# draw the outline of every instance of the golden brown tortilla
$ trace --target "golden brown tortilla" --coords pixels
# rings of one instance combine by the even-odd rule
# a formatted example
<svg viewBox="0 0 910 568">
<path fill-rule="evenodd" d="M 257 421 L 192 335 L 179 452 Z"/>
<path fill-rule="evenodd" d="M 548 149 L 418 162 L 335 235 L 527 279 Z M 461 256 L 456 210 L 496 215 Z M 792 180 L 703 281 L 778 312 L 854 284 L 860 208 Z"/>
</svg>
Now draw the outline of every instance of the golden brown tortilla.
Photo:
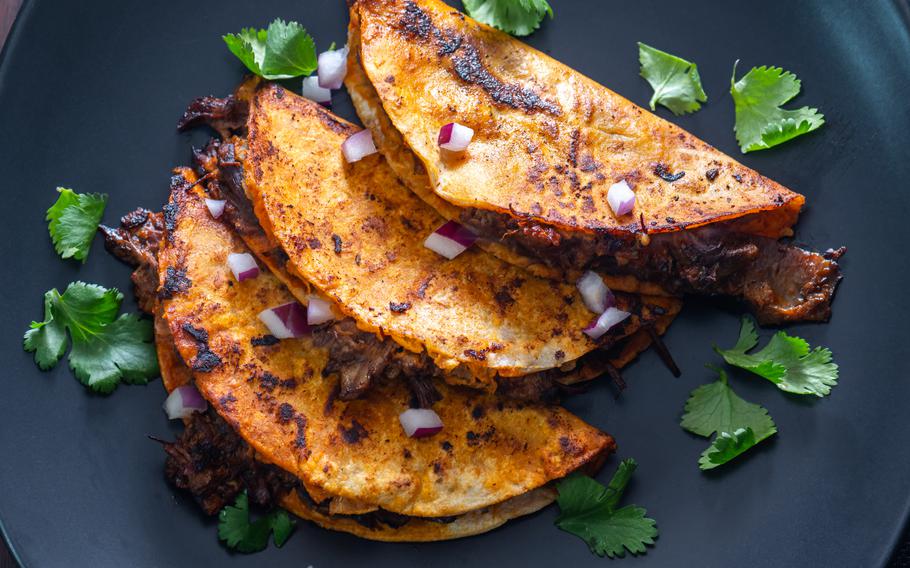
<svg viewBox="0 0 910 568">
<path fill-rule="evenodd" d="M 486 210 L 539 221 L 558 229 L 590 233 L 639 234 L 646 225 L 648 233 L 670 232 L 762 212 L 737 229 L 774 238 L 789 235 L 805 198 L 756 173 L 674 125 L 650 113 L 577 72 L 501 32 L 467 18 L 439 0 L 357 0 L 351 4 L 351 42 L 393 126 L 422 163 L 436 195 L 451 206 Z M 441 126 L 454 121 L 474 129 L 474 137 L 465 153 L 450 153 L 440 149 L 437 140 Z M 610 185 L 624 179 L 635 191 L 637 202 L 632 214 L 616 217 L 605 199 Z M 684 172 L 684 177 L 671 182 L 659 177 L 667 176 Z"/>
<path fill-rule="evenodd" d="M 263 229 L 287 252 L 289 270 L 333 300 L 344 313 L 354 318 L 361 329 L 389 337 L 417 353 L 425 349 L 451 378 L 469 384 L 490 385 L 494 376 L 519 376 L 564 365 L 605 344 L 609 345 L 639 328 L 639 297 L 618 295 L 618 305 L 634 315 L 596 343 L 581 332 L 595 315 L 586 309 L 574 285 L 544 280 L 473 248 L 450 261 L 423 246 L 423 239 L 446 221 L 402 185 L 379 154 L 351 164 L 345 162 L 340 145 L 358 129 L 318 106 L 274 84 L 261 88 L 251 101 L 246 150 L 238 152 L 244 164 L 245 184 Z"/>
<path fill-rule="evenodd" d="M 159 255 L 162 310 L 180 354 L 193 373 L 200 392 L 256 451 L 263 461 L 273 463 L 299 477 L 304 484 L 336 497 L 401 514 L 425 517 L 460 515 L 491 507 L 475 521 L 435 532 L 414 528 L 415 539 L 452 538 L 489 529 L 514 515 L 537 507 L 494 507 L 513 498 L 523 496 L 581 467 L 595 466 L 615 447 L 612 439 L 560 408 L 515 405 L 475 391 L 438 384 L 443 399 L 433 407 L 443 420 L 445 430 L 430 439 L 406 438 L 397 418 L 409 405 L 410 394 L 403 384 L 386 382 L 373 386 L 364 398 L 348 402 L 335 399 L 336 379 L 322 376 L 327 352 L 314 347 L 309 338 L 284 340 L 269 346 L 253 341 L 269 332 L 256 316 L 262 309 L 291 301 L 293 297 L 268 270 L 252 280 L 236 283 L 226 263 L 227 253 L 248 251 L 242 240 L 210 216 L 202 200 L 202 189 L 190 179 L 173 190 L 167 210 L 169 229 Z M 356 531 L 340 520 L 339 529 Z"/>
</svg>

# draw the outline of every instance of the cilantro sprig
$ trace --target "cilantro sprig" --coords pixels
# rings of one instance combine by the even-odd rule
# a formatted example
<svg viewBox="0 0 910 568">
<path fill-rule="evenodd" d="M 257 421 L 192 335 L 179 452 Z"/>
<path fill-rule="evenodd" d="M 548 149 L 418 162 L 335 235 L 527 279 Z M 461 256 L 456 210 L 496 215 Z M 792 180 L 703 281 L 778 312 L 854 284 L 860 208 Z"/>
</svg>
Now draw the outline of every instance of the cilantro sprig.
<svg viewBox="0 0 910 568">
<path fill-rule="evenodd" d="M 553 11 L 547 0 L 463 0 L 463 4 L 468 14 L 476 20 L 516 36 L 526 36 L 538 29 L 545 16 L 553 17 Z"/>
<path fill-rule="evenodd" d="M 654 92 L 649 104 L 652 111 L 660 104 L 671 110 L 676 116 L 698 111 L 701 107 L 701 103 L 707 102 L 707 96 L 703 89 L 696 64 L 639 42 L 639 59 L 641 67 L 640 74 L 652 87 Z"/>
<path fill-rule="evenodd" d="M 758 336 L 753 322 L 748 316 L 744 316 L 738 341 L 731 349 L 714 349 L 729 364 L 744 369 L 763 377 L 776 384 L 778 388 L 784 391 L 797 394 L 813 394 L 819 397 L 828 395 L 838 379 L 838 365 L 832 361 L 832 353 L 828 348 L 819 347 L 811 350 L 808 342 L 801 338 L 791 336 L 782 331 L 777 332 L 765 347 L 751 354 L 747 353 L 758 344 Z"/>
<path fill-rule="evenodd" d="M 763 66 L 752 69 L 740 79 L 736 80 L 736 66 L 735 64 L 731 80 L 731 92 L 735 106 L 735 135 L 743 153 L 772 147 L 819 128 L 825 123 L 824 117 L 816 108 L 804 107 L 794 110 L 781 109 L 781 106 L 793 99 L 801 90 L 801 82 L 795 75 L 780 68 Z"/>
<path fill-rule="evenodd" d="M 268 80 L 284 79 L 310 75 L 317 67 L 317 58 L 314 40 L 299 23 L 276 19 L 265 29 L 243 28 L 239 34 L 228 34 L 222 37 L 229 49 L 251 72 Z"/>
<path fill-rule="evenodd" d="M 626 459 L 621 462 L 607 487 L 586 476 L 576 472 L 557 483 L 560 514 L 554 523 L 558 528 L 577 536 L 586 542 L 593 553 L 599 556 L 624 557 L 626 550 L 634 555 L 646 553 L 646 545 L 653 545 L 658 533 L 655 520 L 646 517 L 647 510 L 634 504 L 616 508 L 637 465 L 634 459 Z"/>
<path fill-rule="evenodd" d="M 686 430 L 700 436 L 707 437 L 717 434 L 709 447 L 703 452 L 699 461 L 699 467 L 703 470 L 711 469 L 728 462 L 777 432 L 776 426 L 765 408 L 746 401 L 737 395 L 729 385 L 726 371 L 716 368 L 720 378 L 715 382 L 704 385 L 694 390 L 687 401 L 680 425 Z"/>
<path fill-rule="evenodd" d="M 119 291 L 81 282 L 72 282 L 62 295 L 54 288 L 45 294 L 45 320 L 40 322 L 33 322 L 24 337 L 24 350 L 35 353 L 35 361 L 42 370 L 53 368 L 66 353 L 68 331 L 72 346 L 69 355 L 69 365 L 80 382 L 96 392 L 108 393 L 114 390 L 121 380 L 133 384 L 144 384 L 159 372 L 151 322 L 134 314 L 122 314 L 117 317 L 123 297 Z"/>
<path fill-rule="evenodd" d="M 271 532 L 276 547 L 281 548 L 286 542 L 294 529 L 295 523 L 284 509 L 277 509 L 251 523 L 250 517 L 248 496 L 246 490 L 237 497 L 233 506 L 229 505 L 224 507 L 219 514 L 218 536 L 228 547 L 244 553 L 258 552 L 266 548 Z"/>
<path fill-rule="evenodd" d="M 106 207 L 107 195 L 103 194 L 81 194 L 66 188 L 58 187 L 59 196 L 55 203 L 47 210 L 46 219 L 49 223 L 48 229 L 56 251 L 63 259 L 72 258 L 85 262 L 87 258 L 91 244 Z"/>
</svg>

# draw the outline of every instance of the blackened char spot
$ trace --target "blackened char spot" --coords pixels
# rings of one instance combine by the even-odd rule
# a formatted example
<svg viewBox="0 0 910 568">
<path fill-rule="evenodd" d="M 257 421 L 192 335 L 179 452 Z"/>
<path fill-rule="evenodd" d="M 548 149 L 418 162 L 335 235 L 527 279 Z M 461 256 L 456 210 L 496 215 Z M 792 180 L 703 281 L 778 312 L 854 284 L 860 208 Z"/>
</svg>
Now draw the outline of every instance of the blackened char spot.
<svg viewBox="0 0 910 568">
<path fill-rule="evenodd" d="M 280 422 L 285 423 L 289 422 L 293 418 L 295 414 L 293 406 L 288 403 L 282 403 L 279 408 L 278 414 Z"/>
<path fill-rule="evenodd" d="M 571 135 L 571 139 L 569 153 L 569 161 L 570 165 L 574 168 L 578 166 L 578 148 L 580 132 L 578 129 L 574 129 Z"/>
<path fill-rule="evenodd" d="M 270 392 L 278 386 L 279 378 L 268 372 L 263 372 L 259 379 L 260 384 L 263 389 Z"/>
<path fill-rule="evenodd" d="M 451 56 L 455 73 L 464 81 L 480 87 L 497 103 L 528 112 L 543 111 L 556 116 L 561 115 L 561 109 L 554 103 L 544 99 L 531 89 L 522 86 L 518 84 L 505 84 L 486 69 L 480 59 L 478 52 L 473 46 L 465 44 L 456 53 Z"/>
<path fill-rule="evenodd" d="M 560 446 L 563 452 L 571 456 L 575 456 L 578 455 L 584 451 L 582 447 L 577 443 L 573 440 L 567 436 L 561 436 L 559 442 L 560 442 Z"/>
<path fill-rule="evenodd" d="M 159 293 L 159 298 L 166 299 L 173 298 L 176 294 L 185 292 L 191 285 L 191 281 L 186 275 L 186 271 L 172 267 L 167 267 L 165 278 L 161 291 Z"/>
<path fill-rule="evenodd" d="M 395 313 L 404 313 L 411 308 L 411 303 L 407 302 L 398 303 L 394 302 L 390 302 L 389 306 L 391 311 Z"/>
<path fill-rule="evenodd" d="M 271 346 L 276 344 L 280 342 L 280 340 L 271 334 L 255 337 L 251 339 L 251 346 Z"/>
<path fill-rule="evenodd" d="M 189 323 L 185 323 L 182 327 L 183 330 L 194 339 L 197 343 L 207 343 L 209 338 L 208 332 L 204 329 L 195 327 Z"/>
<path fill-rule="evenodd" d="M 340 236 L 336 234 L 332 234 L 331 237 L 333 241 L 333 249 L 335 254 L 341 254 L 343 242 Z"/>
<path fill-rule="evenodd" d="M 219 398 L 219 406 L 224 410 L 229 411 L 233 411 L 233 405 L 237 400 L 235 396 L 231 393 L 227 393 Z"/>
<path fill-rule="evenodd" d="M 467 356 L 477 360 L 482 361 L 486 360 L 486 354 L 484 349 L 479 351 L 472 349 L 464 350 L 464 354 Z"/>
<path fill-rule="evenodd" d="M 718 168 L 711 168 L 706 171 L 705 174 L 706 179 L 713 182 L 718 176 L 719 172 Z"/>
<path fill-rule="evenodd" d="M 191 365 L 193 370 L 201 372 L 209 372 L 213 370 L 221 364 L 221 360 L 219 356 L 212 352 L 208 343 L 209 337 L 208 333 L 205 329 L 197 328 L 186 322 L 182 327 L 183 331 L 189 335 L 196 343 L 197 347 L 197 354 L 193 359 Z"/>
<path fill-rule="evenodd" d="M 221 358 L 207 348 L 200 347 L 195 358 L 193 359 L 192 366 L 193 370 L 201 372 L 209 372 L 213 370 L 221 364 Z"/>
<path fill-rule="evenodd" d="M 454 31 L 442 30 L 435 27 L 430 16 L 413 1 L 408 1 L 398 25 L 408 37 L 429 40 L 431 35 L 438 48 L 437 55 L 451 57 L 455 72 L 463 81 L 480 86 L 495 102 L 530 112 L 535 111 L 542 111 L 557 115 L 561 115 L 561 109 L 554 103 L 544 99 L 531 89 L 515 84 L 504 84 L 485 68 L 475 47 L 465 42 L 465 38 Z"/>
<path fill-rule="evenodd" d="M 424 39 L 428 38 L 430 33 L 433 29 L 433 25 L 429 16 L 413 1 L 409 1 L 405 5 L 403 17 L 401 18 L 400 25 L 408 34 Z"/>
<path fill-rule="evenodd" d="M 671 173 L 667 167 L 663 164 L 657 164 L 654 168 L 654 174 L 656 175 L 665 181 L 670 182 L 674 182 L 680 179 L 685 176 L 685 172 L 681 171 L 675 174 Z"/>
<path fill-rule="evenodd" d="M 345 442 L 349 444 L 357 444 L 361 439 L 366 438 L 368 434 L 365 428 L 354 418 L 350 428 L 345 428 L 339 424 L 339 429 Z"/>
<path fill-rule="evenodd" d="M 162 207 L 164 215 L 165 228 L 169 231 L 174 231 L 176 227 L 176 221 L 179 210 L 179 205 L 175 202 L 170 202 Z M 175 187 L 176 182 L 172 179 L 172 187 Z"/>
<path fill-rule="evenodd" d="M 306 418 L 302 415 L 298 414 L 295 419 L 297 430 L 295 441 L 295 447 L 299 449 L 303 449 L 307 447 L 305 433 L 307 422 Z"/>
<path fill-rule="evenodd" d="M 500 309 L 504 310 L 513 305 L 515 301 L 511 294 L 509 288 L 501 288 L 494 294 L 494 298 L 498 305 L 499 305 Z"/>
</svg>

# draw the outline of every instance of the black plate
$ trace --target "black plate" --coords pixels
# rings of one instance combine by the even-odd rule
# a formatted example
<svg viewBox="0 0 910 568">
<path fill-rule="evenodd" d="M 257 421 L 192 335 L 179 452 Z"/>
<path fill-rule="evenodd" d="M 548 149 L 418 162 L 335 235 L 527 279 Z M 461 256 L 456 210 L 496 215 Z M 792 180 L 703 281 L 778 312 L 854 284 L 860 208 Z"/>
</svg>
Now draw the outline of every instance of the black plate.
<svg viewBox="0 0 910 568">
<path fill-rule="evenodd" d="M 762 64 L 779 65 L 800 75 L 805 91 L 795 102 L 820 107 L 829 122 L 819 131 L 778 148 L 741 157 L 746 164 L 807 195 L 810 204 L 798 227 L 798 240 L 818 249 L 847 244 L 842 284 L 830 325 L 795 325 L 791 331 L 834 350 L 842 382 L 825 401 L 786 396 L 761 378 L 734 373 L 734 387 L 743 397 L 767 406 L 781 433 L 745 458 L 706 475 L 695 464 L 706 442 L 682 431 L 677 423 L 688 392 L 712 377 L 702 364 L 718 361 L 710 345 L 732 343 L 739 327 L 736 307 L 692 301 L 666 337 L 685 375 L 675 381 L 650 352 L 625 372 L 630 389 L 616 402 L 606 381 L 569 403 L 570 409 L 617 436 L 620 457 L 634 457 L 641 463 L 627 498 L 648 508 L 662 531 L 656 547 L 630 563 L 643 566 L 821 565 L 870 567 L 887 561 L 910 506 L 910 427 L 905 406 L 910 398 L 907 357 L 908 263 L 903 244 L 910 241 L 910 134 L 910 46 L 906 5 L 886 1 L 636 2 L 553 0 L 557 16 L 529 42 L 642 105 L 651 92 L 638 73 L 636 40 L 697 61 L 710 102 L 699 114 L 681 118 L 667 117 L 726 152 L 739 155 L 732 132 L 733 106 L 727 89 L 734 60 L 741 57 L 741 72 Z M 41 316 L 43 291 L 79 279 L 129 290 L 128 269 L 105 254 L 97 238 L 86 266 L 56 259 L 42 218 L 57 185 L 110 193 L 106 222 L 138 205 L 157 209 L 165 201 L 169 169 L 188 162 L 191 144 L 203 135 L 178 135 L 173 127 L 185 104 L 197 95 L 229 93 L 244 71 L 222 45 L 221 34 L 281 17 L 304 22 L 321 47 L 344 39 L 347 16 L 343 1 L 74 2 L 67 0 L 27 1 L 5 50 L 0 68 L 0 167 L 4 196 L 0 242 L 7 290 L 0 339 L 4 364 L 0 410 L 0 517 L 17 556 L 28 566 L 194 566 L 215 564 L 289 566 L 604 565 L 577 538 L 553 528 L 553 508 L 477 538 L 427 545 L 374 543 L 302 523 L 286 547 L 251 556 L 229 554 L 217 541 L 214 521 L 204 519 L 190 499 L 164 483 L 161 451 L 146 435 L 170 436 L 174 431 L 159 407 L 165 395 L 158 380 L 145 387 L 121 387 L 110 397 L 88 395 L 63 365 L 41 374 L 20 344 L 28 322 Z M 340 114 L 354 117 L 345 95 Z"/>
</svg>

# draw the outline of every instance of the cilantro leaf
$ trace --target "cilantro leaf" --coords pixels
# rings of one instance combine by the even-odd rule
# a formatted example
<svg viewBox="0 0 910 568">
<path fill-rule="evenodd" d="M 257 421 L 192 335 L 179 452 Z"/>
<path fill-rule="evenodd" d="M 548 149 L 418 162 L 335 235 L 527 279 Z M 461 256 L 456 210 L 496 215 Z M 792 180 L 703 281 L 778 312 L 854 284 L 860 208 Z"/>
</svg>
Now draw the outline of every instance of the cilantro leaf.
<svg viewBox="0 0 910 568">
<path fill-rule="evenodd" d="M 222 37 L 230 51 L 253 73 L 269 80 L 284 79 L 310 75 L 317 67 L 317 58 L 315 44 L 312 38 L 302 26 L 296 22 L 287 22 L 277 18 L 269 26 L 267 30 L 248 28 L 243 28 L 239 34 L 228 34 Z"/>
<path fill-rule="evenodd" d="M 738 396 L 729 385 L 726 372 L 718 370 L 721 379 L 694 389 L 685 405 L 685 411 L 680 424 L 684 429 L 700 436 L 709 437 L 715 433 L 732 432 L 739 428 L 748 428 L 762 435 L 776 433 L 776 428 L 766 409 L 759 405 L 748 402 Z"/>
<path fill-rule="evenodd" d="M 730 461 L 743 453 L 761 441 L 756 439 L 754 431 L 750 428 L 739 428 L 732 432 L 720 432 L 713 442 L 702 454 L 699 460 L 699 468 L 704 471 L 712 469 Z"/>
<path fill-rule="evenodd" d="M 49 223 L 48 227 L 56 252 L 63 258 L 73 258 L 85 262 L 93 239 L 103 215 L 107 200 L 107 195 L 99 194 L 78 194 L 67 188 L 57 187 L 59 195 L 57 201 L 47 210 L 46 219 Z"/>
<path fill-rule="evenodd" d="M 244 553 L 259 552 L 267 547 L 269 534 L 273 533 L 276 547 L 282 547 L 288 539 L 295 524 L 284 509 L 276 509 L 266 516 L 252 522 L 250 521 L 248 495 L 246 491 L 238 495 L 233 506 L 225 506 L 219 514 L 218 536 L 228 547 Z"/>
<path fill-rule="evenodd" d="M 119 291 L 81 282 L 75 282 L 70 284 L 62 295 L 54 288 L 45 294 L 45 319 L 41 322 L 33 322 L 24 337 L 24 350 L 35 353 L 35 361 L 43 371 L 54 367 L 64 355 L 67 345 L 67 330 L 72 341 L 72 348 L 69 355 L 69 365 L 80 382 L 97 392 L 110 393 L 121 380 L 135 384 L 143 384 L 159 373 L 151 322 L 132 314 L 123 314 L 117 317 L 123 297 Z"/>
<path fill-rule="evenodd" d="M 782 331 L 777 332 L 765 347 L 752 354 L 746 353 L 756 346 L 758 341 L 754 329 L 754 325 L 748 317 L 744 317 L 739 340 L 733 348 L 724 350 L 715 347 L 715 351 L 723 357 L 728 364 L 745 369 L 765 378 L 776 384 L 780 390 L 797 394 L 813 394 L 820 397 L 829 394 L 838 381 L 838 365 L 832 361 L 832 354 L 829 349 L 821 347 L 810 350 L 809 344 L 802 338 L 790 336 Z"/>
<path fill-rule="evenodd" d="M 707 99 L 701 83 L 696 64 L 639 42 L 639 59 L 641 67 L 640 73 L 655 90 L 649 104 L 652 111 L 660 104 L 668 108 L 676 115 L 680 115 L 697 111 Z"/>
<path fill-rule="evenodd" d="M 686 430 L 698 435 L 706 437 L 718 433 L 711 445 L 702 454 L 699 465 L 702 470 L 712 469 L 731 460 L 777 432 L 776 425 L 763 407 L 743 400 L 729 386 L 726 372 L 721 369 L 716 369 L 719 374 L 719 380 L 699 387 L 692 392 L 685 406 L 685 411 L 680 424 Z M 740 339 L 744 345 L 753 341 L 744 326 Z M 754 327 L 750 332 L 754 334 Z"/>
<path fill-rule="evenodd" d="M 799 93 L 802 84 L 796 76 L 777 67 L 763 67 L 753 68 L 739 80 L 735 82 L 736 64 L 732 75 L 731 80 L 731 92 L 735 106 L 735 135 L 743 153 L 772 147 L 819 128 L 824 124 L 824 116 L 814 108 L 804 107 L 794 110 L 787 110 L 779 108 Z"/>
<path fill-rule="evenodd" d="M 258 30 L 251 28 L 244 28 L 237 34 L 228 34 L 222 37 L 230 51 L 252 72 L 257 75 L 262 76 L 261 64 L 264 58 L 265 46 L 267 39 L 267 30 Z"/>
<path fill-rule="evenodd" d="M 463 4 L 468 14 L 476 20 L 516 36 L 527 36 L 539 28 L 540 24 L 546 15 L 553 19 L 553 10 L 546 0 L 463 0 Z"/>
<path fill-rule="evenodd" d="M 270 514 L 269 518 L 269 522 L 273 535 L 273 539 L 276 547 L 281 548 L 288 540 L 294 528 L 294 523 L 286 511 L 282 509 L 278 509 Z"/>
<path fill-rule="evenodd" d="M 622 558 L 627 550 L 634 555 L 646 553 L 646 545 L 652 545 L 658 533 L 655 520 L 646 517 L 647 511 L 641 507 L 630 505 L 617 509 L 617 505 L 637 465 L 633 459 L 622 460 L 607 487 L 584 475 L 575 473 L 557 483 L 558 497 L 557 501 L 560 508 L 560 514 L 555 522 L 557 527 L 584 540 L 595 555 Z"/>
</svg>

